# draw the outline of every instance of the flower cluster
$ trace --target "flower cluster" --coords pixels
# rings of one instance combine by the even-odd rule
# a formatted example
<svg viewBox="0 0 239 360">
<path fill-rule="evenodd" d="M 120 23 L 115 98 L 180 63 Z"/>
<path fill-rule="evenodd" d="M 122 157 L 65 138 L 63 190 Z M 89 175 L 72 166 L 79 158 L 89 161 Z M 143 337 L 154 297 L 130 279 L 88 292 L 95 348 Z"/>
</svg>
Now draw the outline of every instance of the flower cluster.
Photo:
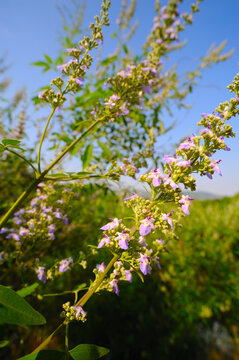
<svg viewBox="0 0 239 360">
<path fill-rule="evenodd" d="M 65 321 L 70 322 L 75 320 L 85 322 L 86 320 L 87 312 L 83 310 L 82 306 L 81 305 L 73 306 L 70 305 L 70 302 L 66 302 L 68 303 L 63 304 L 63 309 L 65 310 L 61 313 L 61 317 L 65 318 Z"/>
<path fill-rule="evenodd" d="M 221 176 L 221 172 L 218 165 L 220 161 L 210 157 L 218 150 L 230 150 L 223 139 L 235 136 L 232 127 L 225 122 L 239 113 L 239 75 L 234 81 L 233 86 L 229 86 L 230 90 L 235 92 L 236 97 L 227 102 L 223 103 L 211 114 L 203 114 L 202 118 L 198 125 L 204 127 L 199 134 L 188 137 L 181 143 L 173 156 L 164 155 L 164 172 L 158 168 L 150 171 L 144 175 L 141 175 L 139 180 L 147 183 L 151 190 L 151 200 L 145 199 L 134 193 L 123 201 L 132 209 L 135 216 L 135 223 L 132 230 L 116 217 L 100 228 L 104 233 L 98 244 L 98 248 L 105 248 L 118 255 L 118 259 L 114 266 L 114 270 L 103 281 L 97 291 L 104 289 L 119 294 L 118 281 L 123 280 L 132 281 L 132 273 L 140 271 L 144 276 L 150 273 L 154 264 L 160 269 L 159 253 L 163 251 L 166 245 L 164 239 L 168 241 L 175 236 L 175 227 L 183 215 L 190 215 L 189 209 L 192 197 L 182 194 L 181 186 L 195 190 L 195 180 L 190 174 L 195 173 L 210 176 L 216 172 Z M 100 273 L 105 271 L 105 264 L 97 265 L 95 270 L 96 280 Z M 169 208 L 163 204 L 166 202 L 171 203 L 171 212 L 164 211 Z"/>
<path fill-rule="evenodd" d="M 78 47 L 70 48 L 67 49 L 68 55 L 72 57 L 70 60 L 63 64 L 56 66 L 62 72 L 62 76 L 69 78 L 65 83 L 61 77 L 57 77 L 51 81 L 51 86 L 57 87 L 57 94 L 53 88 L 45 90 L 38 95 L 39 99 L 52 105 L 53 108 L 61 107 L 66 100 L 65 95 L 69 93 L 76 93 L 82 88 L 86 72 L 90 67 L 93 61 L 93 59 L 89 52 L 98 46 L 103 41 L 102 26 L 109 26 L 108 12 L 110 5 L 110 1 L 103 0 L 101 8 L 101 19 L 97 16 L 95 16 L 95 22 L 90 25 L 92 37 L 86 36 L 79 42 Z"/>
<path fill-rule="evenodd" d="M 52 243 L 56 238 L 57 231 L 64 226 L 69 226 L 68 218 L 65 212 L 71 198 L 75 196 L 73 192 L 66 189 L 61 190 L 62 197 L 57 199 L 57 190 L 50 184 L 39 183 L 36 196 L 31 199 L 29 205 L 16 211 L 12 220 L 11 227 L 4 227 L 0 229 L 0 233 L 3 238 L 4 251 L 2 253 L 2 262 L 5 260 L 11 261 L 16 258 L 22 261 L 29 256 L 29 250 L 31 253 L 31 261 L 28 260 L 28 266 L 32 268 L 36 267 L 37 278 L 45 283 L 47 276 L 47 271 L 45 266 L 39 264 L 46 254 Z M 60 262 L 57 267 L 57 271 L 61 273 L 68 269 L 72 259 L 68 258 Z"/>
</svg>

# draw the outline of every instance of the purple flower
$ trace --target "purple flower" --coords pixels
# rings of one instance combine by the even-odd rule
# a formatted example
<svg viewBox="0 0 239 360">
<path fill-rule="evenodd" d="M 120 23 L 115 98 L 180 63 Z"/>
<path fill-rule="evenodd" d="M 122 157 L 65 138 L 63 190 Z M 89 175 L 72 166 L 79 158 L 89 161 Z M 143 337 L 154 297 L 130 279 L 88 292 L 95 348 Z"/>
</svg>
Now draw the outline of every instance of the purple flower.
<svg viewBox="0 0 239 360">
<path fill-rule="evenodd" d="M 42 208 L 42 213 L 44 214 L 50 212 L 52 212 L 52 207 L 48 207 L 44 206 Z"/>
<path fill-rule="evenodd" d="M 16 217 L 23 214 L 25 211 L 24 209 L 21 209 L 15 213 L 14 212 L 14 216 L 16 216 Z"/>
<path fill-rule="evenodd" d="M 16 241 L 19 242 L 20 241 L 20 237 L 19 234 L 15 233 L 13 233 L 9 234 L 7 237 L 6 235 L 6 239 L 10 239 L 11 238 Z"/>
<path fill-rule="evenodd" d="M 0 234 L 3 234 L 9 231 L 9 229 L 5 227 L 3 227 L 2 229 L 1 227 Z"/>
<path fill-rule="evenodd" d="M 151 267 L 149 262 L 150 258 L 148 255 L 145 254 L 141 254 L 140 252 L 140 258 L 136 259 L 140 262 L 140 269 L 143 274 L 146 275 L 151 273 Z"/>
<path fill-rule="evenodd" d="M 104 238 L 102 239 L 101 240 L 98 245 L 98 248 L 100 248 L 106 244 L 109 244 L 110 242 L 111 237 L 110 237 L 105 234 L 103 234 Z"/>
<path fill-rule="evenodd" d="M 152 182 L 153 186 L 156 187 L 160 186 L 162 182 L 161 178 L 162 180 L 164 177 L 165 176 L 161 173 L 160 169 L 157 168 L 150 172 L 150 173 L 148 177 L 148 179 L 153 179 Z"/>
<path fill-rule="evenodd" d="M 14 224 L 21 225 L 23 221 L 23 220 L 17 217 L 14 217 L 12 220 L 16 223 Z"/>
<path fill-rule="evenodd" d="M 179 188 L 179 186 L 169 177 L 165 179 L 164 182 L 165 185 L 169 185 L 175 190 L 177 188 Z"/>
<path fill-rule="evenodd" d="M 70 257 L 66 259 L 60 261 L 59 272 L 63 273 L 63 272 L 67 271 L 70 267 L 69 265 L 73 263 L 73 261 L 72 257 Z"/>
<path fill-rule="evenodd" d="M 138 240 L 139 244 L 142 246 L 146 247 L 147 246 L 145 238 L 142 236 L 140 236 Z"/>
<path fill-rule="evenodd" d="M 153 260 L 156 264 L 159 270 L 160 269 L 161 271 L 161 266 L 159 262 L 159 257 L 157 256 L 156 255 L 153 259 Z"/>
<path fill-rule="evenodd" d="M 43 99 L 43 92 L 40 92 L 38 95 L 39 100 L 40 99 Z"/>
<path fill-rule="evenodd" d="M 119 218 L 115 218 L 113 219 L 109 219 L 112 221 L 108 223 L 99 229 L 103 230 L 109 230 L 116 229 L 120 224 L 121 220 L 117 219 Z"/>
<path fill-rule="evenodd" d="M 119 76 L 124 79 L 132 75 L 132 74 L 130 70 L 122 70 L 116 74 L 118 75 L 116 76 Z"/>
<path fill-rule="evenodd" d="M 216 160 L 212 159 L 212 162 L 211 160 L 210 166 L 212 166 L 215 172 L 217 172 L 221 177 L 222 175 L 222 174 L 218 165 L 216 165 L 222 161 L 220 160 Z"/>
<path fill-rule="evenodd" d="M 55 237 L 54 233 L 48 233 L 48 239 L 50 240 L 54 240 L 55 238 Z"/>
<path fill-rule="evenodd" d="M 127 281 L 132 282 L 132 271 L 134 270 L 126 270 L 124 271 Z"/>
<path fill-rule="evenodd" d="M 67 67 L 67 63 L 64 64 L 60 65 L 57 66 L 58 71 L 59 70 L 66 71 Z"/>
<path fill-rule="evenodd" d="M 69 225 L 69 221 L 67 215 L 64 215 L 63 217 L 63 221 L 65 225 Z"/>
<path fill-rule="evenodd" d="M 189 209 L 190 203 L 190 201 L 194 200 L 194 198 L 192 198 L 187 195 L 185 196 L 186 195 L 182 195 L 181 201 L 180 199 L 179 202 L 181 204 L 183 204 L 182 207 L 183 212 L 188 215 L 190 215 Z"/>
<path fill-rule="evenodd" d="M 81 71 L 82 69 L 85 73 L 87 69 L 87 66 L 85 65 L 81 65 L 80 67 Z"/>
<path fill-rule="evenodd" d="M 114 279 L 110 281 L 109 284 L 117 296 L 118 295 L 119 295 L 118 280 L 116 279 Z"/>
<path fill-rule="evenodd" d="M 177 159 L 173 156 L 167 155 L 167 154 L 163 156 L 163 160 L 167 163 L 171 165 L 173 163 L 177 162 Z"/>
<path fill-rule="evenodd" d="M 119 245 L 121 249 L 127 250 L 128 248 L 128 242 L 130 239 L 130 238 L 126 232 L 124 231 L 120 233 L 118 231 L 118 237 L 114 238 L 117 240 L 119 240 Z"/>
<path fill-rule="evenodd" d="M 48 233 L 50 234 L 54 233 L 56 229 L 56 225 L 55 224 L 52 224 L 48 225 L 48 230 L 49 228 Z"/>
<path fill-rule="evenodd" d="M 81 77 L 76 77 L 78 78 L 72 78 L 73 81 L 80 86 L 83 86 L 83 81 L 85 80 Z"/>
<path fill-rule="evenodd" d="M 171 227 L 172 229 L 173 227 L 172 219 L 169 217 L 173 214 L 171 213 L 166 214 L 162 213 L 162 220 L 169 222 L 168 223 Z"/>
<path fill-rule="evenodd" d="M 184 160 L 179 162 L 176 164 L 176 165 L 180 167 L 191 167 L 190 163 L 191 165 L 191 160 Z"/>
<path fill-rule="evenodd" d="M 127 159 L 124 159 L 124 163 L 121 166 L 121 168 L 126 176 L 128 173 L 129 172 L 132 170 L 136 173 L 139 173 L 139 171 L 135 165 L 130 163 L 131 162 Z"/>
<path fill-rule="evenodd" d="M 55 217 L 61 219 L 62 219 L 62 214 L 59 209 L 55 209 L 57 210 L 54 212 Z"/>
<path fill-rule="evenodd" d="M 22 227 L 20 227 L 19 234 L 21 236 L 25 236 L 29 234 L 29 229 Z"/>
<path fill-rule="evenodd" d="M 124 198 L 124 201 L 136 200 L 138 196 L 138 195 L 134 193 L 129 197 Z"/>
<path fill-rule="evenodd" d="M 46 268 L 42 266 L 39 266 L 36 271 L 38 279 L 44 283 L 46 283 L 47 279 L 46 278 Z"/>
<path fill-rule="evenodd" d="M 214 136 L 214 133 L 209 129 L 203 129 L 201 130 L 200 131 L 201 136 L 202 135 L 207 134 L 210 136 Z"/>
<path fill-rule="evenodd" d="M 74 64 L 78 64 L 78 61 L 76 59 L 72 59 L 70 60 L 66 63 L 61 65 L 58 65 L 57 68 L 59 70 L 61 70 L 65 72 L 67 71 L 67 69 L 70 65 L 76 63 Z"/>
<path fill-rule="evenodd" d="M 31 204 L 30 202 L 31 207 L 35 207 L 37 204 L 39 200 L 39 198 L 37 197 L 33 199 L 32 198 Z"/>
<path fill-rule="evenodd" d="M 140 225 L 139 232 L 141 236 L 145 236 L 149 234 L 153 228 L 154 230 L 155 228 L 155 227 L 153 223 L 154 221 L 154 219 L 149 216 L 149 217 L 145 218 L 147 219 L 141 220 L 141 223 L 143 224 Z"/>
<path fill-rule="evenodd" d="M 78 51 L 78 49 L 76 48 L 69 48 L 65 50 L 69 53 L 71 53 L 73 51 Z"/>
<path fill-rule="evenodd" d="M 106 105 L 111 109 L 114 109 L 112 108 L 116 105 L 116 101 L 120 99 L 120 97 L 119 97 L 115 94 L 113 94 L 105 104 Z"/>
<path fill-rule="evenodd" d="M 121 112 L 120 115 L 127 115 L 129 113 L 129 109 L 127 108 L 127 104 L 125 101 L 122 106 L 120 108 Z"/>
<path fill-rule="evenodd" d="M 45 194 L 40 194 L 39 199 L 44 200 L 48 199 L 47 198 L 47 195 Z"/>
<path fill-rule="evenodd" d="M 103 261 L 101 264 L 97 264 L 96 267 L 99 272 L 103 273 L 106 267 Z"/>
<path fill-rule="evenodd" d="M 71 308 L 75 310 L 76 312 L 75 316 L 77 319 L 80 315 L 81 313 L 84 317 L 85 316 L 87 315 L 87 311 L 86 313 L 81 306 L 82 305 L 77 305 L 79 306 L 72 306 Z"/>
<path fill-rule="evenodd" d="M 195 147 L 195 144 L 192 138 L 190 137 L 188 137 L 184 142 L 179 145 L 179 149 L 185 149 L 187 150 L 193 147 Z"/>
</svg>

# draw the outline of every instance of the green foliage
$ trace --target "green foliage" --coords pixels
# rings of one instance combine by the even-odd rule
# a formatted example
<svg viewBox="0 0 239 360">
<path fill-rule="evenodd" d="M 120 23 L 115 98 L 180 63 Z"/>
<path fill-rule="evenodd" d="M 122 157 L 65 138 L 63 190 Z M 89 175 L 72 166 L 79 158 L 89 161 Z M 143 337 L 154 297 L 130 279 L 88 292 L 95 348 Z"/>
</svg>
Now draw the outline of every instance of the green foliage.
<svg viewBox="0 0 239 360">
<path fill-rule="evenodd" d="M 95 360 L 100 358 L 109 353 L 109 350 L 105 348 L 94 345 L 88 344 L 80 344 L 73 349 L 69 351 L 70 354 L 74 360 Z"/>
<path fill-rule="evenodd" d="M 45 337 L 47 332 L 56 325 L 64 299 L 63 309 L 70 312 L 63 322 L 79 320 L 82 308 L 95 292 L 105 289 L 113 291 L 112 281 L 126 280 L 126 271 L 135 273 L 136 280 L 131 287 L 122 286 L 123 297 L 116 304 L 110 295 L 96 298 L 89 306 L 89 323 L 76 329 L 69 341 L 77 346 L 69 351 L 67 329 L 65 341 L 65 352 L 54 350 L 39 350 L 20 359 L 59 359 L 69 355 L 76 360 L 92 360 L 107 355 L 109 359 L 152 358 L 172 359 L 175 353 L 185 359 L 197 352 L 200 342 L 199 329 L 206 330 L 216 321 L 232 332 L 239 319 L 237 314 L 239 293 L 237 282 L 239 269 L 237 265 L 238 249 L 238 218 L 232 227 L 231 219 L 238 204 L 226 200 L 216 203 L 195 203 L 191 219 L 186 219 L 183 231 L 176 227 L 184 211 L 179 200 L 187 207 L 190 202 L 181 192 L 177 183 L 195 190 L 195 180 L 190 175 L 194 169 L 202 174 L 214 173 L 217 162 L 211 162 L 209 156 L 217 150 L 227 148 L 222 138 L 234 136 L 231 127 L 224 122 L 238 113 L 238 78 L 231 87 L 236 97 L 220 105 L 216 111 L 218 115 L 206 115 L 200 122 L 206 129 L 200 136 L 194 135 L 189 146 L 180 148 L 175 152 L 184 159 L 179 166 L 175 156 L 165 167 L 165 177 L 159 170 L 142 175 L 139 179 L 149 184 L 152 191 L 152 199 L 137 196 L 129 202 L 134 215 L 122 205 L 121 194 L 115 194 L 105 185 L 108 179 L 118 180 L 124 173 L 134 178 L 138 168 L 147 167 L 147 158 L 157 164 L 161 154 L 153 151 L 158 137 L 172 128 L 175 124 L 165 124 L 162 119 L 165 109 L 171 117 L 171 104 L 184 108 L 186 96 L 191 92 L 203 68 L 227 59 L 232 53 L 221 55 L 224 43 L 217 48 L 213 46 L 197 67 L 181 76 L 175 66 L 166 70 L 164 62 L 170 52 L 181 48 L 182 44 L 174 44 L 179 32 L 192 22 L 192 14 L 198 11 L 197 3 L 191 7 L 193 12 L 180 17 L 176 7 L 180 0 L 170 1 L 168 6 L 157 10 L 154 27 L 146 41 L 141 55 L 135 56 L 127 44 L 137 28 L 137 23 L 131 24 L 137 1 L 124 1 L 119 18 L 119 31 L 114 36 L 118 43 L 115 53 L 103 59 L 99 57 L 94 77 L 89 71 L 94 59 L 90 54 L 103 40 L 102 26 L 109 26 L 108 13 L 110 1 L 102 1 L 101 17 L 96 15 L 88 33 L 76 46 L 74 36 L 79 34 L 82 18 L 76 17 L 77 22 L 68 26 L 64 21 L 64 42 L 72 59 L 63 65 L 66 55 L 61 53 L 54 59 L 44 53 L 44 61 L 37 61 L 32 65 L 42 67 L 44 72 L 61 65 L 62 77 L 58 76 L 33 100 L 38 109 L 44 104 L 51 105 L 52 110 L 42 134 L 37 156 L 37 171 L 32 162 L 11 149 L 24 150 L 18 146 L 24 135 L 25 114 L 15 140 L 1 127 L 2 139 L 0 150 L 5 161 L 0 170 L 7 175 L 0 187 L 3 191 L 2 212 L 17 197 L 16 193 L 25 190 L 2 220 L 3 239 L 0 255 L 3 283 L 20 290 L 16 292 L 0 284 L 0 324 L 31 325 L 46 323 L 45 318 L 22 298 L 31 294 L 31 302 L 47 313 L 48 322 L 46 330 L 39 328 L 31 332 L 32 340 Z M 112 214 L 120 218 L 119 224 L 108 232 L 111 245 L 99 251 L 97 245 L 101 227 Z M 156 267 L 159 253 L 163 270 L 155 275 L 142 286 L 139 281 L 144 279 L 139 256 L 144 256 L 143 262 L 148 262 L 153 251 L 151 266 Z M 53 137 L 50 141 L 51 149 L 57 151 L 55 159 L 41 172 L 42 155 L 41 148 L 44 140 L 53 129 Z M 73 156 L 79 152 L 83 171 L 63 172 L 59 161 L 68 153 Z M 139 224 L 150 219 L 151 225 L 147 251 L 138 240 Z M 4 338 L 21 338 L 26 341 L 28 330 L 10 326 L 8 330 L 3 327 Z M 13 104 L 0 110 L 4 121 L 7 115 L 12 122 L 13 111 L 22 100 L 19 95 Z M 65 112 L 57 116 L 59 129 L 50 124 L 55 111 L 65 103 Z M 23 354 L 22 348 L 3 340 L 0 346 L 10 345 L 15 358 Z M 87 335 L 96 343 L 109 345 L 113 351 L 94 345 L 78 344 L 78 338 L 88 343 Z M 42 349 L 51 342 L 63 323 L 37 348 Z M 122 260 L 127 268 L 119 266 L 106 277 L 115 260 Z M 130 244 L 129 251 L 118 244 L 126 236 Z M 108 264 L 102 274 L 97 269 L 96 262 Z M 61 183 L 53 188 L 52 183 L 71 181 L 67 189 Z M 159 235 L 167 241 L 167 248 L 158 239 Z M 79 300 L 79 292 L 86 289 L 87 293 Z M 69 101 L 66 95 L 80 93 Z M 16 185 L 13 190 L 7 191 L 12 183 Z M 126 157 L 132 156 L 135 166 Z M 152 338 L 158 339 L 152 348 Z M 57 349 L 62 347 L 55 338 Z M 92 181 L 99 178 L 99 185 Z M 25 342 L 27 349 L 33 346 Z M 122 166 L 116 163 L 123 159 Z M 66 225 L 58 223 L 60 218 Z M 26 165 L 33 167 L 30 172 Z M 159 183 L 154 186 L 152 179 Z M 36 189 L 37 195 L 31 198 Z M 102 332 L 102 319 L 105 328 Z M 48 187 L 42 182 L 49 182 Z M 67 208 L 68 214 L 62 213 Z M 27 187 L 30 177 L 31 185 Z"/>
<path fill-rule="evenodd" d="M 0 285 L 0 324 L 17 324 L 25 326 L 26 325 L 41 325 L 46 323 L 45 318 L 38 312 L 31 307 L 24 299 L 11 289 L 4 286 Z"/>
<path fill-rule="evenodd" d="M 21 289 L 16 292 L 19 296 L 24 298 L 25 297 L 33 293 L 35 290 L 39 285 L 39 283 L 37 282 L 33 283 L 32 285 L 25 287 Z"/>
</svg>

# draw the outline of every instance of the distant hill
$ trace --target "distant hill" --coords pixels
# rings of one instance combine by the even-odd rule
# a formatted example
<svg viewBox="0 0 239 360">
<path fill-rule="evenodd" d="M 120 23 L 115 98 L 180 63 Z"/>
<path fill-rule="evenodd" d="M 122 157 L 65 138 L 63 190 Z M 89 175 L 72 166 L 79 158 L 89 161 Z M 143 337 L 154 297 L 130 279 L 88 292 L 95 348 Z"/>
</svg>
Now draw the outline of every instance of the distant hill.
<svg viewBox="0 0 239 360">
<path fill-rule="evenodd" d="M 112 189 L 116 192 L 121 195 L 126 194 L 131 194 L 134 192 L 141 196 L 145 198 L 149 198 L 149 194 L 147 193 L 146 189 L 149 190 L 149 188 L 145 187 L 141 184 L 131 179 L 130 182 L 127 178 L 127 181 L 121 181 L 120 186 L 115 187 L 113 184 Z M 193 192 L 187 191 L 183 191 L 184 195 L 189 195 L 195 199 L 200 200 L 211 200 L 220 199 L 224 197 L 223 195 L 219 195 L 210 193 L 211 192 L 197 191 Z"/>
<path fill-rule="evenodd" d="M 194 199 L 201 200 L 211 200 L 220 199 L 224 197 L 222 195 L 218 195 L 207 192 L 201 191 L 189 192 L 191 191 L 184 191 L 182 192 L 186 195 L 189 195 L 193 197 Z"/>
</svg>

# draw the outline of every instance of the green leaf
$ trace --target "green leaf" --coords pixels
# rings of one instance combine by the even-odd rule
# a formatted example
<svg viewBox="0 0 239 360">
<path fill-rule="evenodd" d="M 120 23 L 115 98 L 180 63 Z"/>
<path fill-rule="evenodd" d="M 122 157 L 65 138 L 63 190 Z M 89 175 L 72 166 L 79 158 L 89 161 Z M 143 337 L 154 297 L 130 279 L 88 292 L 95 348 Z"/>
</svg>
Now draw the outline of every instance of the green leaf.
<svg viewBox="0 0 239 360">
<path fill-rule="evenodd" d="M 22 151 L 26 151 L 26 150 L 17 145 L 8 145 L 7 148 L 14 148 L 18 149 Z"/>
<path fill-rule="evenodd" d="M 63 360 L 64 358 L 64 352 L 55 350 L 41 350 L 41 351 L 31 354 L 25 356 L 18 359 L 19 360 Z"/>
<path fill-rule="evenodd" d="M 128 49 L 126 45 L 124 43 L 123 45 L 123 49 L 126 54 L 128 54 Z"/>
<path fill-rule="evenodd" d="M 31 325 L 38 325 L 45 324 L 46 322 L 45 318 L 38 312 L 32 308 L 30 304 L 29 304 L 20 296 L 13 290 L 2 285 L 0 285 L 0 304 L 2 305 L 0 308 L 0 324 L 8 324 Z"/>
<path fill-rule="evenodd" d="M 9 340 L 3 340 L 1 341 L 0 342 L 0 348 L 2 348 L 8 345 L 9 344 Z"/>
<path fill-rule="evenodd" d="M 21 141 L 14 139 L 3 139 L 2 142 L 2 144 L 6 146 L 7 145 L 16 145 L 20 143 Z"/>
<path fill-rule="evenodd" d="M 50 70 L 50 67 L 47 63 L 46 67 L 41 71 L 44 73 Z"/>
<path fill-rule="evenodd" d="M 68 177 L 68 174 L 62 173 L 54 173 L 49 175 L 52 177 L 57 177 L 55 178 L 60 177 Z"/>
<path fill-rule="evenodd" d="M 46 54 L 44 54 L 44 56 L 47 62 L 51 64 L 53 63 L 52 59 Z"/>
<path fill-rule="evenodd" d="M 48 63 L 43 61 L 38 61 L 36 62 L 30 63 L 30 65 L 43 67 L 47 67 L 48 65 Z"/>
<path fill-rule="evenodd" d="M 91 175 L 92 173 L 91 172 L 81 171 L 82 172 L 77 172 L 76 175 Z"/>
<path fill-rule="evenodd" d="M 83 144 L 79 142 L 80 143 L 76 144 L 72 149 L 71 148 L 70 155 L 73 156 L 82 148 Z"/>
<path fill-rule="evenodd" d="M 110 56 L 105 59 L 102 61 L 101 60 L 101 65 L 105 66 L 106 65 L 110 64 L 117 60 L 117 55 L 113 55 L 115 56 Z"/>
<path fill-rule="evenodd" d="M 100 141 L 98 141 L 98 144 L 101 148 L 105 154 L 105 155 L 110 156 L 111 156 L 111 152 L 106 145 L 106 144 Z"/>
<path fill-rule="evenodd" d="M 77 285 L 73 290 L 73 292 L 76 292 L 77 290 L 77 292 L 81 290 L 83 290 L 87 288 L 87 284 L 85 283 L 84 283 Z"/>
<path fill-rule="evenodd" d="M 92 158 L 93 152 L 93 144 L 89 144 L 85 149 L 85 150 L 81 158 L 82 160 L 82 162 L 83 170 L 88 166 Z"/>
<path fill-rule="evenodd" d="M 109 349 L 103 347 L 95 346 L 97 345 L 85 344 L 81 344 L 69 351 L 69 352 L 73 359 L 76 360 L 93 360 L 98 359 L 109 353 Z"/>
<path fill-rule="evenodd" d="M 35 291 L 35 289 L 40 285 L 38 284 L 40 283 L 36 282 L 31 285 L 21 289 L 16 292 L 19 296 L 23 298 L 29 295 Z"/>
<path fill-rule="evenodd" d="M 1 144 L 0 145 L 0 153 L 4 152 L 5 150 L 4 146 Z"/>
</svg>

